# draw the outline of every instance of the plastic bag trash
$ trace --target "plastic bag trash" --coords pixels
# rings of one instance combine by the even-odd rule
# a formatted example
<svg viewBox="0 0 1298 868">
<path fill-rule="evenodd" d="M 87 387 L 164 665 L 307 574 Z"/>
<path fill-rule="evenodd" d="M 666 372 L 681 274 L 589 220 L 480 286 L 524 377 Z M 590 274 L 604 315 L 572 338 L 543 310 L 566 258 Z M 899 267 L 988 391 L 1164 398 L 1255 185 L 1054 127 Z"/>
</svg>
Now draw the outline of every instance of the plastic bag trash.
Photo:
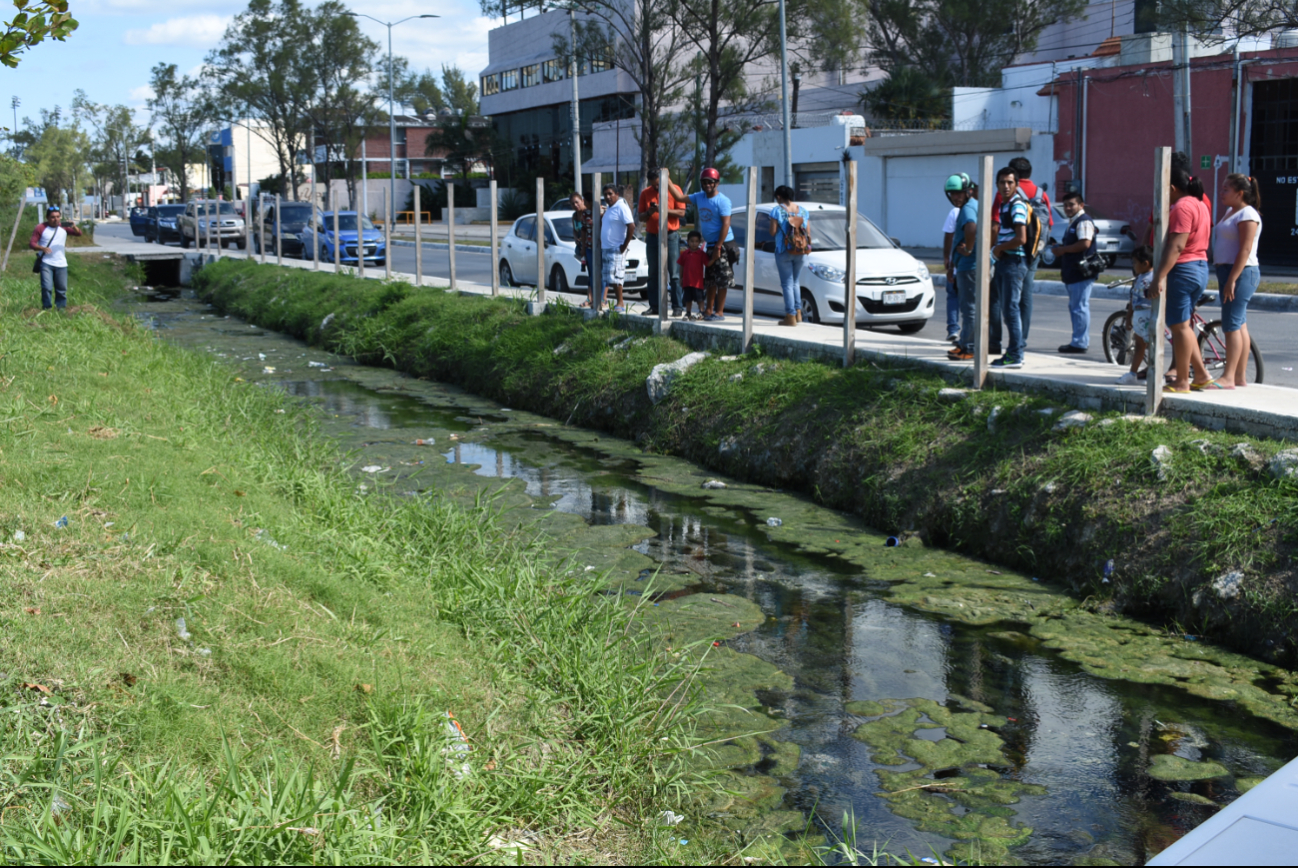
<svg viewBox="0 0 1298 868">
<path fill-rule="evenodd" d="M 782 526 L 782 520 L 778 518 L 774 517 L 770 517 L 766 520 L 766 524 L 771 527 L 777 527 Z"/>
<path fill-rule="evenodd" d="M 371 473 L 375 473 L 380 472 L 384 469 L 379 465 L 367 465 L 361 468 L 362 472 Z"/>
<path fill-rule="evenodd" d="M 889 536 L 885 541 L 885 547 L 895 547 L 900 546 L 901 542 L 899 538 L 894 536 Z"/>
<path fill-rule="evenodd" d="M 308 361 L 308 366 L 312 368 L 323 368 L 327 367 L 327 362 L 312 361 Z"/>
<path fill-rule="evenodd" d="M 712 490 L 726 489 L 726 483 L 719 480 L 714 479 L 710 479 L 702 484 L 702 488 Z"/>
<path fill-rule="evenodd" d="M 276 368 L 273 366 L 263 366 L 263 373 L 268 374 L 273 374 L 276 372 Z"/>
<path fill-rule="evenodd" d="M 263 353 L 258 353 L 258 359 L 263 361 L 267 358 L 265 354 Z"/>
<path fill-rule="evenodd" d="M 16 530 L 13 534 L 13 539 L 16 541 L 21 542 L 26 539 L 25 533 L 21 530 Z"/>
<path fill-rule="evenodd" d="M 681 823 L 686 818 L 682 815 L 677 814 L 670 810 L 664 810 L 659 815 L 660 823 L 664 826 L 675 826 Z"/>
<path fill-rule="evenodd" d="M 427 438 L 425 439 L 417 439 L 414 441 L 414 445 L 421 446 L 431 446 L 435 445 L 435 438 Z"/>
<path fill-rule="evenodd" d="M 69 521 L 66 515 L 59 519 L 53 524 L 57 528 L 67 528 L 69 525 Z"/>
<path fill-rule="evenodd" d="M 456 777 L 461 779 L 471 773 L 471 768 L 467 761 L 467 755 L 472 749 L 467 736 L 451 711 L 446 711 L 445 730 L 450 743 L 443 751 L 443 755 L 447 757 L 447 763 Z M 457 769 L 456 761 L 460 762 Z"/>
<path fill-rule="evenodd" d="M 192 636 L 187 629 L 186 621 L 184 617 L 179 617 L 175 623 L 179 638 L 183 641 L 188 642 L 191 640 Z"/>
<path fill-rule="evenodd" d="M 54 794 L 51 801 L 51 814 L 58 814 L 71 810 L 70 805 L 62 798 L 58 794 Z"/>
</svg>

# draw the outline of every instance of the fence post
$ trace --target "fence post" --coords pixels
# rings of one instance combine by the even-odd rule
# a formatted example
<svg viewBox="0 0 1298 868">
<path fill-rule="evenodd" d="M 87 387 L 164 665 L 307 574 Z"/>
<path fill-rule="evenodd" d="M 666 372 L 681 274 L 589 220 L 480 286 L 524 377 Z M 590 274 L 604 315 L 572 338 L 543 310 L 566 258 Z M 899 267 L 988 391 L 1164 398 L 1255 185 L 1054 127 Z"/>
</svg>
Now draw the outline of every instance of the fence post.
<svg viewBox="0 0 1298 868">
<path fill-rule="evenodd" d="M 212 249 L 212 222 L 213 218 L 211 212 L 211 201 L 209 198 L 204 205 L 204 213 L 206 218 L 205 225 L 205 245 L 208 255 L 217 258 L 217 254 L 213 254 Z"/>
<path fill-rule="evenodd" d="M 856 256 L 857 236 L 857 164 L 856 160 L 849 160 L 847 168 L 846 223 L 846 267 L 844 281 L 843 367 L 850 367 L 855 361 Z"/>
<path fill-rule="evenodd" d="M 253 202 L 251 198 L 251 193 L 249 188 L 249 195 L 244 198 L 245 238 L 245 243 L 243 249 L 245 253 L 245 258 L 251 259 L 253 255 L 253 246 L 252 223 Z"/>
<path fill-rule="evenodd" d="M 668 233 L 668 212 L 671 200 L 669 193 L 668 170 L 660 167 L 658 207 L 659 211 L 658 230 L 656 236 L 658 247 L 656 254 L 658 258 L 658 294 L 659 328 L 660 332 L 667 328 L 670 297 L 670 268 L 667 237 Z"/>
<path fill-rule="evenodd" d="M 19 226 L 21 222 L 26 202 L 26 197 L 25 192 L 20 197 L 20 205 L 4 256 L 3 263 L 0 267 L 0 273 L 6 272 L 9 258 Z"/>
<path fill-rule="evenodd" d="M 600 241 L 602 218 L 601 208 L 603 195 L 602 188 L 602 173 L 596 171 L 592 176 L 592 222 L 590 262 L 588 282 L 592 295 L 592 307 L 597 314 L 603 308 L 605 287 L 602 282 L 602 245 Z"/>
<path fill-rule="evenodd" d="M 750 166 L 748 170 L 747 199 L 746 209 L 747 219 L 744 255 L 744 290 L 742 324 L 743 330 L 741 352 L 746 353 L 752 348 L 753 338 L 753 316 L 756 227 L 757 167 Z"/>
<path fill-rule="evenodd" d="M 1152 416 L 1157 414 L 1162 400 L 1162 391 L 1165 360 L 1165 344 L 1164 337 L 1167 293 L 1165 289 L 1153 300 L 1146 372 L 1147 386 L 1145 413 Z M 1171 148 L 1163 147 L 1155 149 L 1154 224 L 1153 228 L 1154 242 L 1153 260 L 1156 268 L 1160 264 L 1166 242 L 1166 231 L 1168 219 L 1171 160 Z"/>
<path fill-rule="evenodd" d="M 993 174 L 993 157 L 985 154 L 981 159 L 978 183 L 978 216 L 976 225 L 975 266 L 974 362 L 972 387 L 976 389 L 984 389 L 989 371 L 988 349 L 990 302 L 990 257 L 992 218 L 991 207 L 994 199 Z"/>
<path fill-rule="evenodd" d="M 455 290 L 457 285 L 455 251 L 455 205 L 454 201 L 455 189 L 455 184 L 451 182 L 446 184 L 448 204 L 448 252 L 449 274 L 449 286 L 451 290 Z"/>
<path fill-rule="evenodd" d="M 497 182 L 493 178 L 489 183 L 490 199 L 490 212 L 489 217 L 490 221 L 491 283 L 491 293 L 493 297 L 499 295 L 500 289 L 498 261 L 498 203 Z"/>
<path fill-rule="evenodd" d="M 365 236 L 365 231 L 363 227 L 363 222 L 368 216 L 363 205 L 360 209 L 354 207 L 355 203 L 353 202 L 353 209 L 356 213 L 357 239 L 357 274 L 361 279 L 365 279 L 365 249 L 366 245 Z M 364 193 L 364 187 L 362 189 Z"/>
<path fill-rule="evenodd" d="M 281 208 L 282 202 L 280 194 L 276 194 L 275 201 L 275 233 L 276 255 L 276 262 L 278 266 L 283 266 L 282 245 L 281 220 Z"/>
<path fill-rule="evenodd" d="M 392 252 L 390 227 L 391 229 L 392 215 L 388 205 L 388 187 L 383 187 L 384 229 L 384 253 L 385 280 L 390 280 L 392 275 L 391 258 Z"/>
<path fill-rule="evenodd" d="M 545 235 L 546 225 L 544 217 L 545 204 L 544 199 L 544 181 L 543 177 L 536 177 L 536 244 L 537 266 L 537 304 L 542 310 L 546 302 L 546 286 L 548 277 L 545 261 Z"/>
<path fill-rule="evenodd" d="M 415 286 L 422 286 L 422 234 L 421 211 L 421 184 L 412 184 L 413 189 L 414 221 L 415 265 Z"/>
<path fill-rule="evenodd" d="M 318 272 L 320 267 L 320 233 L 324 230 L 323 211 L 320 206 L 319 195 L 316 191 L 313 183 L 311 197 L 312 211 L 313 261 L 313 270 Z"/>
<path fill-rule="evenodd" d="M 341 253 L 342 247 L 339 235 L 339 217 L 336 198 L 331 192 L 330 196 L 332 211 L 333 234 L 334 274 L 341 273 Z"/>
</svg>

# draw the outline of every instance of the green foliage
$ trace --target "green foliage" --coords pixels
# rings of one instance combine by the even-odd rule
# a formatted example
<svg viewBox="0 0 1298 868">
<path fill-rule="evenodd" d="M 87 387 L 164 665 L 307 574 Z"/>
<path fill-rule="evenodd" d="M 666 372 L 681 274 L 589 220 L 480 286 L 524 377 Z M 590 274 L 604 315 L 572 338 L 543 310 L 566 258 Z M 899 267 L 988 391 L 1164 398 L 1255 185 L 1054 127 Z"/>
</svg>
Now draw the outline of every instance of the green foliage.
<svg viewBox="0 0 1298 868">
<path fill-rule="evenodd" d="M 902 120 L 936 120 L 949 118 L 951 113 L 951 89 L 941 87 L 926 71 L 910 66 L 902 66 L 892 71 L 887 79 L 871 89 L 862 91 L 860 95 L 863 106 L 873 117 Z"/>
<path fill-rule="evenodd" d="M 0 62 L 11 68 L 17 67 L 24 51 L 42 42 L 47 38 L 63 42 L 80 24 L 69 15 L 69 0 L 11 0 L 17 12 L 13 17 L 4 23 L 4 29 L 0 36 Z"/>
<path fill-rule="evenodd" d="M 201 82 L 187 75 L 177 75 L 177 65 L 160 63 L 152 67 L 150 83 L 152 94 L 147 103 L 155 127 L 162 133 L 164 140 L 161 156 L 164 162 L 171 162 L 179 183 L 182 201 L 188 201 L 190 195 L 188 175 L 184 167 L 205 158 L 204 133 L 215 120 L 216 109 L 208 95 L 204 93 Z"/>
<path fill-rule="evenodd" d="M 1151 29 L 1178 32 L 1184 27 L 1209 44 L 1220 44 L 1241 36 L 1252 36 L 1298 28 L 1298 5 L 1290 0 L 1164 0 L 1158 3 L 1136 3 L 1136 23 L 1146 25 Z"/>
</svg>

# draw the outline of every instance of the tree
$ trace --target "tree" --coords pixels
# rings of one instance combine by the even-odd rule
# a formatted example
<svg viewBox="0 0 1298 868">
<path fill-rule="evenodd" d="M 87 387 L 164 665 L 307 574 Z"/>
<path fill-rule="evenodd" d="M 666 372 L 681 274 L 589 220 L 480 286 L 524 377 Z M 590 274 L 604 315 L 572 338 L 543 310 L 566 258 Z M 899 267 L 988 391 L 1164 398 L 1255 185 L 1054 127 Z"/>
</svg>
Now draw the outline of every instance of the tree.
<svg viewBox="0 0 1298 868">
<path fill-rule="evenodd" d="M 27 49 L 41 43 L 47 38 L 63 42 L 80 24 L 70 16 L 68 0 L 12 0 L 14 7 L 18 10 L 14 17 L 4 23 L 4 28 L 0 36 L 0 62 L 11 68 L 17 67 L 21 59 L 19 55 Z"/>
<path fill-rule="evenodd" d="M 469 127 L 469 120 L 480 112 L 477 88 L 456 65 L 443 65 L 440 88 L 428 71 L 419 77 L 418 88 L 422 97 L 429 100 L 428 107 L 438 107 L 438 126 L 426 137 L 426 150 L 442 153 L 444 163 L 457 169 L 462 178 L 467 180 L 473 164 L 493 152 L 500 144 L 492 130 L 476 130 Z"/>
<path fill-rule="evenodd" d="M 999 86 L 1002 68 L 1013 63 L 1016 56 L 1034 49 L 1042 31 L 1052 24 L 1078 16 L 1086 8 L 1087 0 L 872 0 L 870 29 L 873 59 L 891 75 L 907 68 L 918 70 L 942 88 L 957 86 Z M 911 90 L 919 79 L 914 73 L 907 73 Z"/>
<path fill-rule="evenodd" d="M 913 66 L 907 65 L 893 68 L 888 78 L 871 89 L 860 92 L 861 103 L 875 117 L 899 120 L 932 120 L 949 118 L 951 111 L 951 90 L 941 85 L 925 71 Z"/>
<path fill-rule="evenodd" d="M 639 186 L 643 187 L 650 170 L 660 165 L 660 148 L 669 108 L 680 100 L 686 83 L 690 78 L 690 65 L 684 59 L 686 39 L 668 11 L 675 0 L 570 0 L 570 8 L 584 17 L 574 22 L 572 43 L 558 31 L 554 37 L 554 51 L 570 70 L 579 68 L 580 59 L 601 61 L 624 72 L 634 83 L 639 93 L 637 138 L 641 154 Z"/>
<path fill-rule="evenodd" d="M 189 201 L 189 190 L 186 166 L 195 162 L 200 155 L 205 156 L 204 131 L 213 118 L 213 108 L 198 81 L 186 75 L 177 76 L 177 65 L 160 63 L 153 68 L 151 82 L 153 93 L 147 104 L 151 112 L 153 122 L 163 134 L 167 162 L 174 162 L 179 181 L 182 201 Z"/>
<path fill-rule="evenodd" d="M 305 110 L 314 128 L 314 138 L 324 146 L 324 168 L 326 189 L 332 191 L 331 183 L 335 161 L 341 161 L 349 190 L 349 201 L 356 202 L 356 162 L 366 125 L 376 119 L 373 94 L 361 89 L 361 83 L 373 78 L 376 69 L 375 58 L 380 46 L 360 32 L 355 18 L 346 14 L 347 9 L 335 0 L 327 0 L 313 11 L 304 12 L 313 41 L 304 48 L 308 59 L 312 88 Z"/>
<path fill-rule="evenodd" d="M 219 45 L 205 60 L 216 87 L 221 114 L 231 117 L 243 112 L 262 122 L 252 130 L 275 150 L 281 173 L 287 180 L 289 199 L 296 199 L 300 174 L 297 157 L 300 150 L 311 145 L 312 121 L 309 110 L 316 84 L 311 54 L 314 37 L 310 30 L 313 17 L 299 0 L 251 0 L 246 10 L 233 18 Z"/>
<path fill-rule="evenodd" d="M 91 102 L 83 91 L 79 89 L 74 92 L 73 109 L 75 119 L 87 121 L 94 130 L 90 153 L 91 158 L 100 163 L 102 168 L 96 171 L 96 176 L 115 178 L 120 184 L 115 188 L 124 195 L 127 190 L 131 154 L 139 144 L 148 141 L 147 132 L 135 124 L 132 111 L 124 105 L 113 106 Z"/>
<path fill-rule="evenodd" d="M 1162 29 L 1179 31 L 1184 27 L 1205 41 L 1224 41 L 1235 36 L 1253 36 L 1277 30 L 1298 29 L 1298 3 L 1293 0 L 1164 0 L 1157 6 L 1157 17 Z"/>
<path fill-rule="evenodd" d="M 66 203 L 79 200 L 79 180 L 85 177 L 85 167 L 90 151 L 90 142 L 85 133 L 76 127 L 49 125 L 42 131 L 39 138 L 26 151 L 26 159 L 32 166 L 36 177 L 52 201 Z"/>
</svg>

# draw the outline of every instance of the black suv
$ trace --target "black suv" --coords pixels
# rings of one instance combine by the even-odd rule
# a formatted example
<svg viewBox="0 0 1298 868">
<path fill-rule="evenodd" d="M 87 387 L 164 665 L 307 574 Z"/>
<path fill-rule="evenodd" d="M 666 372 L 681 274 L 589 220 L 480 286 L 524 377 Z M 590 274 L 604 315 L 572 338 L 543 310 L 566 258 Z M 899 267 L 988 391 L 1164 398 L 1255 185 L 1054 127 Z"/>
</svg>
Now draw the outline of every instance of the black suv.
<svg viewBox="0 0 1298 868">
<path fill-rule="evenodd" d="M 185 209 L 184 204 L 166 204 L 148 207 L 144 233 L 145 241 L 163 244 L 169 241 L 180 241 L 182 236 L 179 226 L 179 220 Z"/>
<path fill-rule="evenodd" d="M 297 258 L 305 258 L 300 234 L 312 218 L 313 205 L 307 202 L 280 201 L 279 206 L 281 248 L 284 255 Z M 267 255 L 274 255 L 276 248 L 275 234 L 276 224 L 276 204 L 271 200 L 266 205 L 259 221 L 253 223 L 253 250 L 259 254 L 263 229 Z"/>
</svg>

